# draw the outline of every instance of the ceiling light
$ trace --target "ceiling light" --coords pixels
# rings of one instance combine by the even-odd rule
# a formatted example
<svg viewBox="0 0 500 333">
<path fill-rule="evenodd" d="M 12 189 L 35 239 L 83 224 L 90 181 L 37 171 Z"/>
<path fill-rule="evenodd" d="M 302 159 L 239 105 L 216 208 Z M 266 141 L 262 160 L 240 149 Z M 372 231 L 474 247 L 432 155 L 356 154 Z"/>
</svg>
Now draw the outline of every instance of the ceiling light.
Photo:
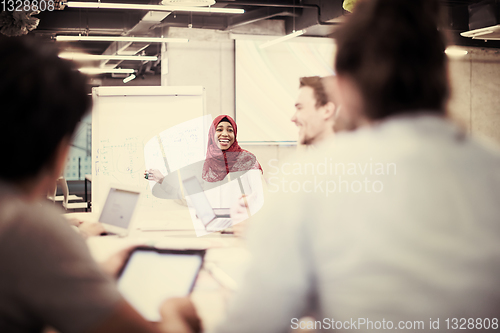
<svg viewBox="0 0 500 333">
<path fill-rule="evenodd" d="M 307 31 L 303 30 L 299 30 L 278 38 L 264 43 L 259 46 L 260 49 L 263 49 L 270 46 L 293 38 L 301 35 L 305 33 Z"/>
<path fill-rule="evenodd" d="M 189 7 L 175 6 L 153 5 L 132 4 L 120 3 L 85 2 L 69 1 L 65 3 L 67 7 L 74 8 L 84 8 L 107 9 L 126 9 L 137 10 L 156 11 L 179 12 L 190 12 L 213 13 L 242 14 L 245 12 L 243 9 L 223 8 L 201 7 Z"/>
<path fill-rule="evenodd" d="M 127 83 L 131 81 L 136 78 L 136 75 L 135 74 L 131 74 L 131 75 L 123 79 L 123 83 Z"/>
<path fill-rule="evenodd" d="M 79 71 L 85 74 L 98 74 L 113 73 L 128 74 L 132 74 L 136 71 L 134 69 L 108 68 L 99 68 L 88 67 L 84 68 L 80 68 Z"/>
<path fill-rule="evenodd" d="M 488 29 L 477 29 L 473 31 L 462 32 L 461 35 L 461 36 L 466 37 L 472 37 L 473 39 L 486 35 L 494 33 L 495 32 L 491 29 L 487 28 Z"/>
<path fill-rule="evenodd" d="M 464 56 L 468 54 L 468 51 L 462 48 L 455 46 L 450 46 L 446 48 L 445 52 L 448 56 L 453 57 L 459 57 Z"/>
<path fill-rule="evenodd" d="M 131 55 L 96 55 L 80 53 L 70 52 L 64 52 L 59 54 L 60 58 L 71 60 L 133 60 L 150 61 L 154 61 L 158 60 L 158 56 L 153 56 Z"/>
<path fill-rule="evenodd" d="M 167 5 L 186 6 L 209 6 L 215 4 L 215 0 L 164 0 L 160 3 L 163 5 Z"/>
<path fill-rule="evenodd" d="M 100 42 L 98 41 L 107 42 L 111 42 L 115 41 L 120 42 L 134 42 L 157 43 L 184 43 L 188 42 L 188 39 L 180 38 L 173 38 L 151 37 L 145 37 L 123 36 L 56 36 L 55 39 L 57 41 L 87 41 Z"/>
</svg>

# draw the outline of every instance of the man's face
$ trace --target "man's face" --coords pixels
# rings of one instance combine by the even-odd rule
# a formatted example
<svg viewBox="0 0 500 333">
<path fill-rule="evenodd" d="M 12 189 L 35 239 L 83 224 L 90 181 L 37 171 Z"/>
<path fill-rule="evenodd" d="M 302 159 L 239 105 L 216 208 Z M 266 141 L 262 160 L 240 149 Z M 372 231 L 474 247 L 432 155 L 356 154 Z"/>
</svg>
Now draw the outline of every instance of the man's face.
<svg viewBox="0 0 500 333">
<path fill-rule="evenodd" d="M 306 86 L 300 88 L 297 100 L 295 105 L 296 111 L 291 120 L 299 128 L 298 139 L 299 143 L 308 145 L 316 143 L 318 140 L 325 127 L 325 121 L 322 116 L 322 114 L 316 106 L 316 100 L 313 88 Z"/>
</svg>

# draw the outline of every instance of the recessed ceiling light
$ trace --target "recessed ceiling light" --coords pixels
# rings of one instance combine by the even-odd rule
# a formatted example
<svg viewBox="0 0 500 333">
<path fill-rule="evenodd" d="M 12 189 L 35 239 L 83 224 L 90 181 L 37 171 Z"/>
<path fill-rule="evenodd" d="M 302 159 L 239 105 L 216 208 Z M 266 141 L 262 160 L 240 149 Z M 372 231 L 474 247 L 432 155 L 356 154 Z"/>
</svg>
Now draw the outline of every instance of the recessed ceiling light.
<svg viewBox="0 0 500 333">
<path fill-rule="evenodd" d="M 243 9 L 226 8 L 200 7 L 176 6 L 152 5 L 117 3 L 89 2 L 68 1 L 64 4 L 68 7 L 73 8 L 84 8 L 107 9 L 124 9 L 137 10 L 156 11 L 179 12 L 191 12 L 214 13 L 241 14 L 245 12 Z"/>
<path fill-rule="evenodd" d="M 159 58 L 157 56 L 153 56 L 131 55 L 97 55 L 81 53 L 73 52 L 63 52 L 59 54 L 60 58 L 71 60 L 91 60 L 89 61 L 96 60 L 130 60 L 151 61 L 155 61 Z"/>
<path fill-rule="evenodd" d="M 210 6 L 214 4 L 215 4 L 215 0 L 164 0 L 160 3 L 163 5 L 187 6 Z"/>
<path fill-rule="evenodd" d="M 467 50 L 457 46 L 450 46 L 446 48 L 445 52 L 448 56 L 453 57 L 460 57 L 464 56 L 468 54 L 468 52 Z"/>
<path fill-rule="evenodd" d="M 123 83 L 127 83 L 135 79 L 136 77 L 136 75 L 135 74 L 131 74 L 131 75 L 123 79 Z"/>
<path fill-rule="evenodd" d="M 134 69 L 130 69 L 112 68 L 103 68 L 83 67 L 85 68 L 80 68 L 79 71 L 86 74 L 98 74 L 113 73 L 128 74 L 132 74 L 136 71 Z"/>
<path fill-rule="evenodd" d="M 56 36 L 55 39 L 57 41 L 87 41 L 100 42 L 98 41 L 107 42 L 113 41 L 122 42 L 134 42 L 157 43 L 184 43 L 188 42 L 188 39 L 180 38 L 172 38 L 150 37 L 145 37 L 123 36 Z"/>
</svg>

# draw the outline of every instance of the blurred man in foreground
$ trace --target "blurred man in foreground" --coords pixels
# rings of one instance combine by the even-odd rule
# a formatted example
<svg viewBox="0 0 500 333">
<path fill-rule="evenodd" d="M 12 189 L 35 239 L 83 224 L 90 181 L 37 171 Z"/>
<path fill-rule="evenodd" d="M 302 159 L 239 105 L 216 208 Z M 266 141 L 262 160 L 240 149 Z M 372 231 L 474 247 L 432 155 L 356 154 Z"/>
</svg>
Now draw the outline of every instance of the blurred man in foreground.
<svg viewBox="0 0 500 333">
<path fill-rule="evenodd" d="M 0 41 L 0 96 L 3 127 L 0 133 L 0 142 L 4 143 L 3 154 L 9 159 L 0 164 L 0 264 L 2 271 L 0 275 L 0 332 L 39 332 L 49 325 L 61 332 L 150 332 L 191 330 L 188 325 L 168 318 L 177 311 L 193 310 L 191 304 L 180 301 L 174 311 L 167 302 L 162 309 L 163 321 L 157 326 L 147 322 L 122 298 L 110 277 L 105 275 L 91 257 L 83 238 L 74 232 L 58 211 L 51 207 L 39 204 L 61 173 L 77 123 L 92 104 L 86 90 L 86 80 L 70 63 L 59 58 L 54 50 L 27 38 L 2 37 Z M 193 330 L 199 328 L 194 323 Z"/>
</svg>

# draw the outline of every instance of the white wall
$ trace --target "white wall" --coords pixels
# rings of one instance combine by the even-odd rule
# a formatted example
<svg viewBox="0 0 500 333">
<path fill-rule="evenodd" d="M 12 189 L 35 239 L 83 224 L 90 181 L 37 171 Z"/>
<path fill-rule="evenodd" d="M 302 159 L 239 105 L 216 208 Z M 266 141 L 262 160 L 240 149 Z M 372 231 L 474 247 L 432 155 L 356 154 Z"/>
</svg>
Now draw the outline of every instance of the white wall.
<svg viewBox="0 0 500 333">
<path fill-rule="evenodd" d="M 221 114 L 228 114 L 234 117 L 235 103 L 235 84 L 234 61 L 235 57 L 234 40 L 230 39 L 230 32 L 213 30 L 185 28 L 169 28 L 168 37 L 188 38 L 190 43 L 180 44 L 167 44 L 168 69 L 167 80 L 168 85 L 200 85 L 206 87 L 207 107 L 207 113 L 215 117 Z M 293 146 L 272 146 L 242 145 L 242 147 L 254 153 L 261 164 L 266 178 L 269 167 L 269 161 L 274 159 L 282 160 L 297 148 Z M 251 24 L 230 31 L 234 33 L 265 34 L 279 35 L 284 33 L 283 21 L 265 21 L 260 24 Z"/>
<path fill-rule="evenodd" d="M 229 32 L 221 31 L 181 28 L 169 28 L 168 37 L 187 37 L 191 41 L 186 44 L 168 44 L 168 85 L 201 85 L 206 87 L 207 101 L 207 111 L 215 117 L 220 114 L 234 115 L 235 98 L 234 93 L 234 42 L 230 38 Z M 488 49 L 474 48 L 469 48 L 469 54 L 459 59 L 450 59 L 450 79 L 452 90 L 452 94 L 449 105 L 449 114 L 456 119 L 472 134 L 488 137 L 500 143 L 500 51 Z M 248 145 L 242 147 L 253 152 L 261 163 L 264 171 L 269 170 L 269 161 L 273 159 L 281 160 L 295 150 L 295 146 L 264 146 Z M 269 24 L 265 26 L 250 26 L 251 33 L 274 34 L 279 33 L 279 26 Z"/>
<path fill-rule="evenodd" d="M 451 116 L 459 121 L 471 134 L 486 137 L 500 143 L 500 50 L 476 48 L 468 48 L 468 55 L 457 59 L 450 60 L 449 75 L 452 88 L 452 94 L 448 109 Z"/>
<path fill-rule="evenodd" d="M 229 31 L 171 27 L 163 34 L 172 38 L 188 38 L 190 43 L 172 44 L 167 44 L 168 72 L 166 76 L 167 85 L 200 85 L 206 87 L 207 105 L 207 113 L 215 117 L 221 114 L 228 114 L 234 117 L 235 103 L 235 57 L 234 40 L 230 38 L 231 33 L 259 35 L 281 35 L 285 34 L 284 22 L 280 20 L 267 20 L 244 25 Z"/>
<path fill-rule="evenodd" d="M 205 87 L 207 106 L 207 113 L 215 117 L 221 114 L 227 114 L 234 117 L 234 41 L 229 38 L 229 33 L 214 30 L 179 28 L 170 28 L 167 36 L 175 38 L 189 38 L 189 43 L 167 44 L 168 69 L 167 80 L 168 85 L 196 85 Z"/>
</svg>

